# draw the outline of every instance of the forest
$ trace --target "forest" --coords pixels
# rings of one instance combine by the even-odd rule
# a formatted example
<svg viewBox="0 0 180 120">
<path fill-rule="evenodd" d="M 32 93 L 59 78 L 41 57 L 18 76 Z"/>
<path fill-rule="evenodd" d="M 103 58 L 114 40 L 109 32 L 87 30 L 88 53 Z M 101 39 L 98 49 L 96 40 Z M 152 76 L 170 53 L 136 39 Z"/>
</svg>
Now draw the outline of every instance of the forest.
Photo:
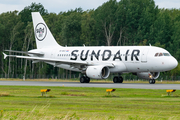
<svg viewBox="0 0 180 120">
<path fill-rule="evenodd" d="M 27 51 L 32 49 L 36 49 L 36 45 L 35 40 L 31 15 L 31 12 L 40 12 L 53 35 L 59 44 L 63 46 L 81 46 L 84 44 L 87 46 L 138 46 L 136 45 L 145 46 L 150 46 L 148 45 L 156 46 L 164 48 L 169 51 L 171 55 L 175 57 L 179 63 L 180 59 L 180 9 L 161 9 L 156 5 L 154 0 L 122 0 L 118 2 L 115 0 L 110 0 L 104 3 L 96 9 L 92 9 L 84 11 L 80 8 L 72 9 L 66 12 L 61 11 L 60 10 L 58 14 L 54 13 L 48 13 L 48 9 L 47 11 L 41 3 L 31 3 L 31 5 L 27 6 L 21 11 L 11 11 L 4 13 L 0 13 L 0 70 L 0 78 L 4 77 L 8 78 L 17 77 L 21 74 L 26 75 L 51 75 L 66 74 L 66 78 L 68 74 L 79 74 L 73 72 L 54 67 L 45 63 L 41 62 L 33 64 L 30 60 L 11 58 L 4 59 L 2 52 L 5 50 Z M 161 73 L 169 76 L 180 76 L 180 66 L 179 66 L 173 70 L 166 72 Z M 13 55 L 14 53 L 9 52 L 5 52 L 5 53 Z"/>
</svg>

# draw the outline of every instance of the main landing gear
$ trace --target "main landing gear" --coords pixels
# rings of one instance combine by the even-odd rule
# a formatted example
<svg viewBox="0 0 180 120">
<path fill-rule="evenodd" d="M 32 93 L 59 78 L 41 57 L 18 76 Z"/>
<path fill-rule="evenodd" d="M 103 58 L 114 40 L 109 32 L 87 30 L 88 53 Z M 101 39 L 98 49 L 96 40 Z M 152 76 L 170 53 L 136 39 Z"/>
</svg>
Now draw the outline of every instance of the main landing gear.
<svg viewBox="0 0 180 120">
<path fill-rule="evenodd" d="M 86 76 L 81 76 L 80 78 L 80 82 L 83 83 L 89 83 L 90 82 L 90 78 Z"/>
<path fill-rule="evenodd" d="M 113 82 L 116 83 L 122 83 L 123 81 L 123 77 L 121 76 L 116 76 L 113 78 Z"/>
<path fill-rule="evenodd" d="M 155 82 L 155 79 L 150 79 L 149 82 L 149 84 L 155 84 L 156 80 Z"/>
</svg>

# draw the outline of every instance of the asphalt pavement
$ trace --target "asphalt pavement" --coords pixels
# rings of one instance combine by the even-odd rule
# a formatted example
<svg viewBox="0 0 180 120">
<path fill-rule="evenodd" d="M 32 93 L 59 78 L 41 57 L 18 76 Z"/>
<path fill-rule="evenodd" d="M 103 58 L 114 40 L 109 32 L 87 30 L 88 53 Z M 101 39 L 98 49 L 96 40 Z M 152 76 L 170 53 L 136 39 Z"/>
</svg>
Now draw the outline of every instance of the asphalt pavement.
<svg viewBox="0 0 180 120">
<path fill-rule="evenodd" d="M 39 81 L 41 82 L 35 81 L 0 81 L 0 85 L 13 86 L 59 86 L 76 87 L 95 87 L 112 88 L 128 88 L 145 89 L 173 89 L 180 90 L 180 84 L 155 84 L 141 83 L 143 84 L 135 83 L 94 83 L 96 82 L 88 83 L 71 82 L 45 82 Z"/>
</svg>

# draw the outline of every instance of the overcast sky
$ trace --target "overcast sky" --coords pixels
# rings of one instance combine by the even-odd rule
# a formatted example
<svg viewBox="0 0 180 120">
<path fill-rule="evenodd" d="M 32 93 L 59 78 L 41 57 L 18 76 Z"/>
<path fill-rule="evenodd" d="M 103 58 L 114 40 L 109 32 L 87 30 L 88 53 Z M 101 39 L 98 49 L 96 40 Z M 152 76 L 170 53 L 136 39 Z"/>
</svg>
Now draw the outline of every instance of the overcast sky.
<svg viewBox="0 0 180 120">
<path fill-rule="evenodd" d="M 16 10 L 20 11 L 24 9 L 24 7 L 31 5 L 32 2 L 41 3 L 44 7 L 44 8 L 48 10 L 49 14 L 51 12 L 59 14 L 58 13 L 62 11 L 66 11 L 80 7 L 85 11 L 89 9 L 96 9 L 97 7 L 102 5 L 103 3 L 109 1 L 107 0 L 0 0 L 0 14 L 4 12 L 12 11 Z M 180 0 L 155 0 L 155 4 L 158 5 L 159 8 L 174 8 L 179 9 L 180 7 Z M 119 1 L 121 0 L 116 0 Z"/>
</svg>

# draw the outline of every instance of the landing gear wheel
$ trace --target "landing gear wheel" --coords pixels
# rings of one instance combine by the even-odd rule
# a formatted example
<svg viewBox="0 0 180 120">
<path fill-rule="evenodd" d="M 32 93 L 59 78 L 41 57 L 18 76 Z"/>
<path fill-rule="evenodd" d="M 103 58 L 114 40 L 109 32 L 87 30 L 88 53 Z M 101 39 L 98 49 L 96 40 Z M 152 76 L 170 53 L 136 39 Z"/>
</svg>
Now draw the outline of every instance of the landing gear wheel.
<svg viewBox="0 0 180 120">
<path fill-rule="evenodd" d="M 86 77 L 82 76 L 80 78 L 80 82 L 83 83 L 87 82 L 86 81 Z"/>
<path fill-rule="evenodd" d="M 149 84 L 155 84 L 155 80 L 154 79 L 150 79 L 152 80 L 149 80 Z"/>
<path fill-rule="evenodd" d="M 116 76 L 113 78 L 113 82 L 116 83 L 122 83 L 123 82 L 123 78 L 120 76 L 121 77 Z"/>
<path fill-rule="evenodd" d="M 80 78 L 80 82 L 83 83 L 89 83 L 90 82 L 90 78 L 86 76 L 81 76 Z"/>
<path fill-rule="evenodd" d="M 121 75 L 119 78 L 119 83 L 123 83 L 123 77 Z"/>
<path fill-rule="evenodd" d="M 85 83 L 89 83 L 90 82 L 90 78 L 88 77 L 86 77 L 86 79 Z"/>
<path fill-rule="evenodd" d="M 115 83 L 118 83 L 119 81 L 119 79 L 116 75 L 113 79 L 114 84 Z"/>
</svg>

